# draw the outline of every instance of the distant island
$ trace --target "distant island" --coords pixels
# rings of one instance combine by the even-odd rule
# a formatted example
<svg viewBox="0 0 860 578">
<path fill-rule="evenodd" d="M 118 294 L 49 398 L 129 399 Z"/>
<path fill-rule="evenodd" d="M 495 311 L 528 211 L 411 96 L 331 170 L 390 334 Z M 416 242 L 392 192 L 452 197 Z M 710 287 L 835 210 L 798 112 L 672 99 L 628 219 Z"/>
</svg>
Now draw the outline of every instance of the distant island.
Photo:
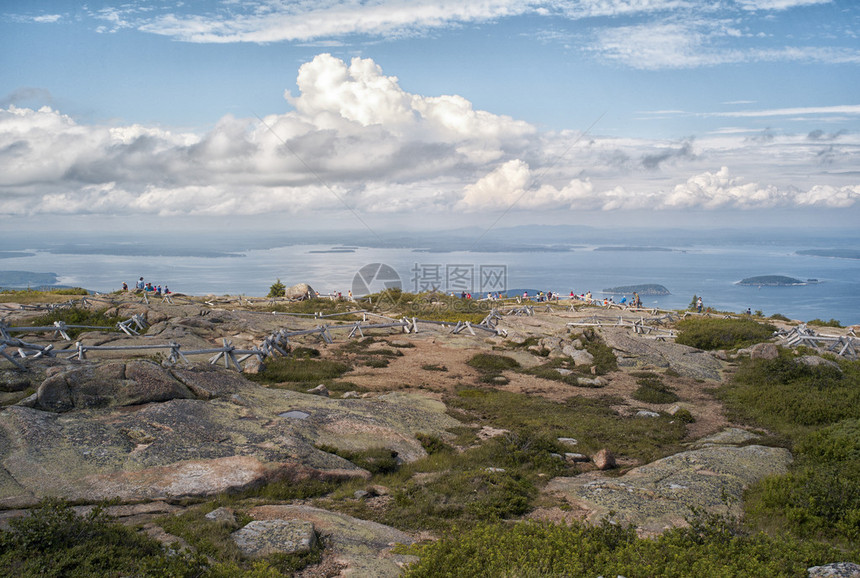
<svg viewBox="0 0 860 578">
<path fill-rule="evenodd" d="M 622 286 L 602 289 L 602 293 L 607 294 L 631 294 L 635 292 L 643 296 L 654 296 L 671 295 L 670 291 L 664 286 L 657 284 L 640 284 L 636 285 Z"/>
<path fill-rule="evenodd" d="M 42 273 L 26 271 L 0 271 L 0 287 L 11 288 L 20 288 L 55 285 L 58 279 L 58 275 L 52 272 L 46 273 Z"/>
<path fill-rule="evenodd" d="M 594 251 L 619 251 L 642 252 L 671 252 L 673 249 L 663 247 L 641 246 L 602 246 L 594 249 Z"/>
<path fill-rule="evenodd" d="M 752 286 L 791 286 L 804 285 L 818 283 L 817 279 L 809 279 L 805 281 L 791 277 L 776 275 L 765 275 L 746 278 L 738 282 L 737 285 Z"/>
<path fill-rule="evenodd" d="M 796 251 L 796 254 L 801 255 L 828 257 L 850 259 L 860 259 L 860 250 L 854 249 L 845 249 L 835 248 L 833 249 L 813 249 Z"/>
</svg>

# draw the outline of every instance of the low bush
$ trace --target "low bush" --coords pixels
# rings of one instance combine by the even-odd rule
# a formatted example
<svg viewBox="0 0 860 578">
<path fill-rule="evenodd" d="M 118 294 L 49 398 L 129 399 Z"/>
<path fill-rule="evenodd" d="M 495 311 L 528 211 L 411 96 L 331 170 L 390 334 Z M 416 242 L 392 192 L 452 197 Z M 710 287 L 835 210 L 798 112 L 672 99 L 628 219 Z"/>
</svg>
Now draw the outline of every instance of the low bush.
<svg viewBox="0 0 860 578">
<path fill-rule="evenodd" d="M 752 515 L 770 525 L 787 526 L 800 537 L 811 538 L 822 536 L 844 543 L 860 544 L 860 419 L 849 419 L 804 436 L 796 445 L 796 461 L 790 474 L 768 478 L 756 486 L 749 496 L 749 509 Z"/>
<path fill-rule="evenodd" d="M 831 318 L 828 322 L 820 319 L 814 319 L 807 322 L 808 325 L 813 325 L 825 327 L 841 328 L 842 326 L 839 320 Z"/>
<path fill-rule="evenodd" d="M 85 516 L 78 516 L 68 504 L 60 500 L 46 498 L 26 516 L 10 520 L 10 530 L 0 532 L 0 573 L 7 576 L 27 577 L 60 576 L 110 576 L 135 575 L 142 566 L 153 571 L 148 575 L 196 576 L 211 575 L 204 556 L 177 553 L 169 556 L 159 543 L 136 531 L 117 523 L 97 508 Z"/>
<path fill-rule="evenodd" d="M 677 343 L 705 350 L 732 349 L 745 347 L 765 341 L 771 337 L 776 328 L 772 325 L 748 319 L 689 318 L 678 322 L 676 326 L 680 333 L 676 339 Z"/>
<path fill-rule="evenodd" d="M 678 395 L 669 387 L 664 384 L 658 375 L 653 374 L 643 375 L 637 378 L 637 382 L 639 386 L 631 396 L 635 399 L 646 403 L 661 404 L 665 404 L 672 403 L 679 400 Z"/>
<path fill-rule="evenodd" d="M 480 353 L 475 355 L 467 361 L 468 365 L 484 373 L 499 373 L 506 370 L 516 369 L 521 366 L 516 360 L 510 357 L 499 355 L 484 353 Z"/>
<path fill-rule="evenodd" d="M 686 578 L 690 576 L 760 576 L 777 577 L 806 576 L 806 568 L 839 559 L 840 553 L 829 547 L 801 541 L 785 535 L 769 536 L 762 533 L 744 534 L 716 519 L 684 529 L 672 529 L 654 539 L 638 538 L 633 528 L 604 523 L 596 526 L 574 523 L 568 525 L 543 522 L 520 522 L 513 524 L 483 524 L 468 530 L 459 529 L 448 533 L 439 541 L 416 547 L 410 551 L 420 555 L 420 560 L 406 568 L 403 578 L 463 578 L 493 576 L 625 576 L 629 578 Z"/>
<path fill-rule="evenodd" d="M 730 418 L 765 427 L 780 434 L 795 438 L 815 428 L 832 424 L 844 419 L 860 417 L 860 363 L 843 363 L 841 369 L 826 365 L 810 366 L 799 361 L 789 352 L 783 352 L 778 358 L 771 360 L 746 360 L 739 365 L 733 381 L 718 390 L 718 396 L 725 402 Z"/>
</svg>

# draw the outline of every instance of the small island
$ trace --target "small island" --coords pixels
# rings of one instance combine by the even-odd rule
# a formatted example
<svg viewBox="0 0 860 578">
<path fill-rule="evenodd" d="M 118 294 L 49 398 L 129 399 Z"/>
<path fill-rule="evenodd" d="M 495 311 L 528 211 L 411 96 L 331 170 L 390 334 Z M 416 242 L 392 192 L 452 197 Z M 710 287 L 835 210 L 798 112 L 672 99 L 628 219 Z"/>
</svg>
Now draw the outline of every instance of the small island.
<svg viewBox="0 0 860 578">
<path fill-rule="evenodd" d="M 602 289 L 602 293 L 607 294 L 631 294 L 635 292 L 643 296 L 656 296 L 671 295 L 670 291 L 664 286 L 657 284 L 639 284 L 637 285 L 622 286 Z"/>
<path fill-rule="evenodd" d="M 746 278 L 738 282 L 737 285 L 750 286 L 769 286 L 773 287 L 778 286 L 790 286 L 805 285 L 818 282 L 815 280 L 811 280 L 805 281 L 787 276 L 775 275 L 765 275 Z"/>
</svg>

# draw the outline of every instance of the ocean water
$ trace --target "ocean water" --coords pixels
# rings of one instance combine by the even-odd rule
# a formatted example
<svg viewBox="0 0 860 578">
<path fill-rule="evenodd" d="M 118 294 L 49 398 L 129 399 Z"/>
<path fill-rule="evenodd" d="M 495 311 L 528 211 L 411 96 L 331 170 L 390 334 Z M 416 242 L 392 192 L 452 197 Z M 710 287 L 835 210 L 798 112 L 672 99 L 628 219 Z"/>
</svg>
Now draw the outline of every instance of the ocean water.
<svg viewBox="0 0 860 578">
<path fill-rule="evenodd" d="M 595 251 L 596 246 L 579 246 L 567 251 L 435 251 L 410 248 L 334 247 L 328 244 L 294 245 L 238 251 L 239 256 L 148 256 L 59 254 L 32 248 L 30 254 L 0 259 L 0 269 L 58 273 L 61 285 L 81 286 L 101 293 L 119 289 L 125 280 L 131 287 L 140 276 L 154 284 L 168 285 L 172 291 L 198 295 L 215 294 L 265 295 L 277 278 L 287 285 L 305 281 L 321 293 L 346 292 L 364 283 L 372 290 L 382 289 L 385 276 L 376 268 L 362 269 L 370 264 L 386 264 L 394 271 L 405 291 L 423 290 L 430 286 L 458 294 L 465 290 L 476 296 L 499 290 L 520 289 L 551 291 L 564 295 L 589 291 L 599 298 L 604 288 L 647 283 L 663 284 L 672 295 L 642 297 L 645 305 L 676 309 L 688 306 L 694 294 L 702 297 L 706 307 L 737 312 L 761 311 L 767 316 L 779 313 L 798 320 L 837 319 L 844 324 L 860 324 L 860 260 L 797 255 L 809 245 L 709 243 L 700 245 L 666 246 L 664 251 Z M 735 284 L 741 279 L 761 275 L 783 275 L 805 280 L 813 277 L 820 283 L 786 287 L 750 287 Z"/>
</svg>

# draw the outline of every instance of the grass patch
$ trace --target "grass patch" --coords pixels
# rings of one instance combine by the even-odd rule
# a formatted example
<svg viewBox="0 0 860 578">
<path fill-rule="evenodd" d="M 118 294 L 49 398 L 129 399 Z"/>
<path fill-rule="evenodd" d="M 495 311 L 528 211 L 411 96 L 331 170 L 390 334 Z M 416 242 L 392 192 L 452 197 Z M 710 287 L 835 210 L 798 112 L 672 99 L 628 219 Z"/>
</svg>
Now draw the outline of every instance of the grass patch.
<svg viewBox="0 0 860 578">
<path fill-rule="evenodd" d="M 30 318 L 27 322 L 29 326 L 50 326 L 59 320 L 69 325 L 80 325 L 102 327 L 106 329 L 115 329 L 118 322 L 126 320 L 118 316 L 110 316 L 106 315 L 107 308 L 94 310 L 78 307 L 70 307 L 55 310 L 34 318 Z M 89 329 L 72 328 L 67 330 L 67 334 L 73 339 Z"/>
<path fill-rule="evenodd" d="M 773 325 L 749 319 L 690 318 L 678 322 L 675 327 L 681 332 L 676 339 L 677 343 L 705 350 L 732 349 L 746 347 L 770 339 L 776 329 Z"/>
<path fill-rule="evenodd" d="M 664 404 L 673 403 L 679 400 L 679 396 L 669 387 L 664 384 L 659 375 L 649 372 L 634 372 L 637 376 L 637 382 L 639 386 L 631 396 L 635 399 L 646 403 L 659 404 Z"/>
<path fill-rule="evenodd" d="M 373 475 L 393 473 L 397 470 L 400 464 L 397 458 L 397 452 L 386 448 L 372 448 L 364 450 L 356 451 L 343 450 L 333 446 L 317 446 L 320 450 L 337 455 L 368 471 Z"/>
<path fill-rule="evenodd" d="M 468 365 L 483 373 L 493 373 L 497 374 L 507 370 L 517 369 L 521 366 L 516 360 L 510 357 L 499 355 L 484 353 L 478 353 L 466 362 Z"/>
<path fill-rule="evenodd" d="M 644 461 L 651 461 L 669 454 L 678 449 L 685 434 L 685 424 L 668 416 L 646 420 L 622 417 L 608 406 L 619 401 L 610 397 L 592 398 L 574 397 L 563 403 L 552 402 L 543 398 L 502 391 L 479 389 L 462 389 L 445 401 L 449 406 L 464 411 L 478 419 L 480 423 L 517 432 L 524 435 L 539 435 L 554 439 L 558 437 L 575 437 L 583 453 L 595 453 L 604 447 L 609 449 L 616 455 Z"/>
<path fill-rule="evenodd" d="M 266 363 L 265 370 L 256 375 L 248 376 L 256 381 L 266 384 L 275 384 L 284 382 L 301 383 L 317 383 L 322 381 L 335 379 L 340 377 L 351 369 L 349 365 L 340 362 L 325 359 L 281 357 Z"/>
</svg>

